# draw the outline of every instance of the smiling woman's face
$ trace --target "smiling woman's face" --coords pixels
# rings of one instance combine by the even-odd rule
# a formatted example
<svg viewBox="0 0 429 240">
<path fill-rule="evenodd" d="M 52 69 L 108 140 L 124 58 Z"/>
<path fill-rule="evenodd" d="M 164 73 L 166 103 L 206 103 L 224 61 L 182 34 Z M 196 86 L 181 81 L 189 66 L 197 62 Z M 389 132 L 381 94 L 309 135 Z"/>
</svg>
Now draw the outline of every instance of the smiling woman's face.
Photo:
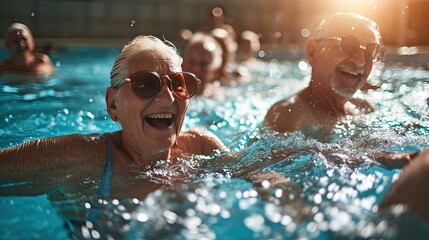
<svg viewBox="0 0 429 240">
<path fill-rule="evenodd" d="M 177 98 L 169 89 L 165 84 L 166 76 L 170 76 L 174 73 L 180 71 L 180 67 L 174 66 L 168 56 L 155 50 L 150 52 L 142 52 L 134 54 L 129 60 L 128 77 L 139 71 L 147 71 L 156 72 L 161 76 L 162 84 L 162 89 L 152 98 L 146 99 L 142 99 L 135 96 L 128 81 L 120 87 L 115 98 L 115 102 L 117 110 L 117 116 L 121 123 L 123 131 L 122 134 L 124 140 L 129 144 L 133 144 L 138 149 L 142 148 L 147 152 L 151 152 L 155 153 L 167 150 L 173 146 L 180 131 L 185 116 L 189 101 Z"/>
</svg>

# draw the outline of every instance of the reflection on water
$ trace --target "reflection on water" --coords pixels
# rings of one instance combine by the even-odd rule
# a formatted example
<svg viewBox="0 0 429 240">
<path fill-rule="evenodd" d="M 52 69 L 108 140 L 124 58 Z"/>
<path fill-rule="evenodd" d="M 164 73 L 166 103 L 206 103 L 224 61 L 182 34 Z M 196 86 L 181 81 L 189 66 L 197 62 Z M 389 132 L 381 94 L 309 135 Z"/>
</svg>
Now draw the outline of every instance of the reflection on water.
<svg viewBox="0 0 429 240">
<path fill-rule="evenodd" d="M 112 188 L 116 195 L 109 200 L 99 199 L 97 193 L 101 178 L 95 173 L 89 178 L 79 178 L 79 173 L 72 170 L 48 177 L 50 182 L 56 182 L 59 188 L 53 193 L 27 197 L 1 197 L 1 209 L 9 209 L 8 215 L 0 216 L 0 227 L 4 230 L 0 238 L 33 238 L 22 229 L 43 236 L 70 238 L 189 239 L 274 239 L 297 238 L 320 239 L 335 238 L 380 239 L 421 238 L 429 233 L 428 224 L 399 206 L 388 212 L 378 213 L 377 204 L 402 169 L 387 169 L 375 161 L 370 153 L 379 150 L 398 152 L 415 151 L 428 146 L 429 126 L 428 114 L 429 80 L 427 70 L 381 64 L 374 67 L 371 81 L 380 85 L 380 89 L 358 94 L 374 103 L 378 111 L 365 116 L 349 117 L 338 123 L 330 133 L 316 128 L 299 133 L 277 134 L 260 127 L 268 107 L 281 98 L 294 93 L 307 84 L 309 69 L 305 61 L 283 63 L 271 61 L 249 70 L 252 80 L 218 88 L 218 93 L 214 99 L 191 98 L 184 128 L 204 127 L 216 134 L 232 151 L 228 153 L 217 153 L 210 157 L 196 156 L 185 156 L 176 164 L 170 165 L 162 161 L 153 169 L 132 168 L 132 176 L 115 178 Z M 96 133 L 116 131 L 120 127 L 108 119 L 104 104 L 104 92 L 109 82 L 108 75 L 118 50 L 87 49 L 61 52 L 52 55 L 58 73 L 48 81 L 27 84 L 5 83 L 0 89 L 0 103 L 2 107 L 0 114 L 0 147 L 7 147 L 32 139 L 74 133 Z M 2 184 L 0 188 L 4 193 L 6 188 L 12 192 L 20 188 Z M 80 179 L 77 185 L 67 183 L 74 178 Z M 37 183 L 31 183 L 26 189 L 36 188 Z"/>
</svg>

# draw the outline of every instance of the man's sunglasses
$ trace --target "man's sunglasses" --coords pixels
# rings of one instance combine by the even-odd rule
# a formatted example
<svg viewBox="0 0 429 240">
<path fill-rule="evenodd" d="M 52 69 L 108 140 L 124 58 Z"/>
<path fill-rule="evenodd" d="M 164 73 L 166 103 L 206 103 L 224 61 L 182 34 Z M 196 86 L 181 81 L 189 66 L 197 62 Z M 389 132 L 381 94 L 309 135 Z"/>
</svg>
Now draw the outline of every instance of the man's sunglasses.
<svg viewBox="0 0 429 240">
<path fill-rule="evenodd" d="M 159 74 L 155 72 L 145 71 L 140 71 L 135 73 L 128 79 L 123 80 L 116 86 L 120 86 L 123 82 L 128 81 L 134 95 L 140 98 L 145 99 L 151 98 L 155 96 L 159 93 L 162 88 L 162 82 L 161 78 Z M 178 72 L 167 78 L 167 85 L 171 92 L 172 91 L 175 96 L 181 99 L 188 99 L 192 97 L 197 92 L 199 85 L 201 81 L 197 76 L 191 73 L 187 72 Z"/>
<path fill-rule="evenodd" d="M 373 62 L 377 62 L 381 60 L 384 54 L 384 49 L 382 45 L 378 43 L 371 43 L 365 46 L 360 44 L 360 42 L 358 38 L 354 36 L 347 36 L 345 37 L 329 37 L 317 39 L 317 41 L 326 40 L 335 40 L 339 42 L 339 46 L 341 51 L 345 54 L 350 56 L 355 54 L 361 49 L 365 50 L 365 57 L 370 58 Z"/>
</svg>

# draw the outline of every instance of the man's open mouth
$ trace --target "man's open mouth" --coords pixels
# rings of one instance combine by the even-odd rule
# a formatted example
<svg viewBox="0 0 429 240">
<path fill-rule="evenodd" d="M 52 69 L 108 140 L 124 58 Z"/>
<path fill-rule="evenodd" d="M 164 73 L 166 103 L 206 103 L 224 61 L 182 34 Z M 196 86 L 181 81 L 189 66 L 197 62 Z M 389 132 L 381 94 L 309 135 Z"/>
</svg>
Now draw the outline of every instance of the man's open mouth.
<svg viewBox="0 0 429 240">
<path fill-rule="evenodd" d="M 363 71 L 361 70 L 355 70 L 354 68 L 347 66 L 341 66 L 337 68 L 338 70 L 339 71 L 344 74 L 354 78 L 361 78 L 363 75 Z"/>
<path fill-rule="evenodd" d="M 146 116 L 145 117 L 146 122 L 153 127 L 158 128 L 167 128 L 171 126 L 173 124 L 174 120 L 174 114 L 172 113 L 158 113 L 156 114 L 150 114 Z"/>
</svg>

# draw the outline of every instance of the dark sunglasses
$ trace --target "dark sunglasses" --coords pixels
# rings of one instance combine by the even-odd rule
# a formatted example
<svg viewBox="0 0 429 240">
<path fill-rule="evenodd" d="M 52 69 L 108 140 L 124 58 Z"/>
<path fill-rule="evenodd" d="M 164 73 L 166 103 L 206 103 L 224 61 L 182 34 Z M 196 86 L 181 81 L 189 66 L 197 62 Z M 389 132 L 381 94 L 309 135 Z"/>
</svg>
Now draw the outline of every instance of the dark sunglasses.
<svg viewBox="0 0 429 240">
<path fill-rule="evenodd" d="M 155 96 L 159 93 L 162 88 L 162 82 L 161 78 L 159 74 L 155 72 L 145 71 L 140 71 L 135 73 L 128 79 L 122 80 L 130 82 L 130 86 L 134 95 L 140 98 L 145 99 L 151 98 Z M 175 96 L 181 99 L 188 99 L 192 97 L 197 92 L 199 85 L 201 81 L 197 76 L 191 73 L 187 72 L 178 72 L 167 78 L 167 85 L 171 92 L 172 91 Z"/>
<path fill-rule="evenodd" d="M 360 44 L 360 42 L 358 38 L 354 36 L 348 36 L 344 37 L 329 37 L 317 39 L 317 41 L 326 40 L 335 40 L 339 42 L 339 46 L 341 51 L 345 54 L 350 56 L 355 54 L 361 49 L 365 50 L 365 57 L 371 59 L 373 63 L 374 62 L 377 62 L 381 60 L 384 54 L 384 49 L 382 45 L 378 43 L 371 43 L 365 46 Z"/>
</svg>

